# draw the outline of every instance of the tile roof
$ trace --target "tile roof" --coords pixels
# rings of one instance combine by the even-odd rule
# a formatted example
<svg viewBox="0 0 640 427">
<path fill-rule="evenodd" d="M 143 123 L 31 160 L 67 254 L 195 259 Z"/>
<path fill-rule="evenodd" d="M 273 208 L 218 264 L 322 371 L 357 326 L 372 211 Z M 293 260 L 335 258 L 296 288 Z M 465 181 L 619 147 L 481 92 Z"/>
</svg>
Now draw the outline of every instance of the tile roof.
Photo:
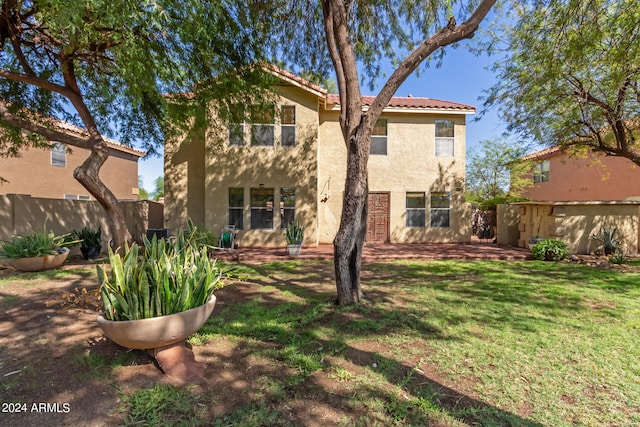
<svg viewBox="0 0 640 427">
<path fill-rule="evenodd" d="M 556 146 L 549 147 L 533 153 L 527 155 L 522 158 L 523 161 L 537 160 L 544 159 L 550 157 L 559 152 L 564 151 L 562 147 L 556 145 Z"/>
<path fill-rule="evenodd" d="M 103 136 L 103 140 L 107 143 L 108 146 L 116 150 L 134 155 L 138 157 L 143 157 L 146 153 L 146 151 L 138 149 L 134 147 L 126 145 L 118 141 Z M 51 123 L 59 129 L 63 131 L 73 132 L 76 136 L 87 137 L 88 133 L 86 130 L 69 123 L 59 120 L 55 119 L 51 119 Z"/>
<path fill-rule="evenodd" d="M 464 110 L 470 110 L 475 111 L 475 107 L 468 105 L 454 102 L 435 99 L 407 96 L 409 97 L 392 97 L 387 107 L 398 108 L 431 109 Z M 339 105 L 339 95 L 335 94 L 329 94 L 327 97 L 327 103 Z M 376 97 L 372 96 L 363 96 L 362 101 L 364 106 L 371 106 Z"/>
</svg>

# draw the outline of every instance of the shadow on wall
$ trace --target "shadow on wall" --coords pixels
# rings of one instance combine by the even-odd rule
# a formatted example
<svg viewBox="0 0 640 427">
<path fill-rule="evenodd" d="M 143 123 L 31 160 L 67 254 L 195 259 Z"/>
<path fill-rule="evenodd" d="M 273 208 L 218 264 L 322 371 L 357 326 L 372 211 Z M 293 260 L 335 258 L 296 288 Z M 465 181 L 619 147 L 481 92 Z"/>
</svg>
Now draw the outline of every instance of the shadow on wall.
<svg viewBox="0 0 640 427">
<path fill-rule="evenodd" d="M 0 240 L 9 240 L 12 236 L 29 234 L 32 230 L 45 228 L 57 234 L 63 234 L 86 226 L 95 229 L 102 227 L 103 243 L 111 241 L 112 237 L 110 227 L 111 223 L 103 207 L 96 201 L 87 201 L 35 198 L 28 195 L 11 195 L 0 195 Z M 128 201 L 118 203 L 124 212 L 129 230 L 135 241 L 141 241 L 148 228 L 161 228 L 163 223 L 163 205 L 152 201 Z"/>
<path fill-rule="evenodd" d="M 217 133 L 212 130 L 208 131 L 205 139 L 202 135 L 194 134 L 173 145 L 174 151 L 165 149 L 166 163 L 165 189 L 168 202 L 165 218 L 170 228 L 177 229 L 185 226 L 188 218 L 216 232 L 228 223 L 228 188 L 233 187 L 245 189 L 262 186 L 269 188 L 296 187 L 296 219 L 307 228 L 307 237 L 315 234 L 315 213 L 317 209 L 317 150 L 318 126 L 298 124 L 296 128 L 296 139 L 294 147 L 283 147 L 276 131 L 273 146 L 251 146 L 250 137 L 250 124 L 245 131 L 247 137 L 242 146 L 229 146 L 227 128 L 217 121 L 209 129 L 223 129 Z M 263 230 L 244 230 L 242 234 L 259 233 L 272 244 L 284 239 L 283 234 L 274 229 L 269 237 Z M 245 209 L 251 207 L 245 194 Z"/>
<path fill-rule="evenodd" d="M 467 203 L 464 196 L 464 178 L 457 166 L 456 161 L 452 161 L 448 165 L 438 164 L 437 177 L 430 186 L 428 191 L 425 195 L 426 212 L 425 227 L 408 229 L 404 226 L 406 219 L 406 210 L 402 214 L 402 224 L 398 224 L 392 231 L 392 241 L 423 242 L 457 242 L 461 243 L 470 242 L 471 234 L 472 209 L 471 204 Z M 449 227 L 430 227 L 431 204 L 430 195 L 439 192 L 449 193 L 450 197 L 450 216 Z"/>
</svg>

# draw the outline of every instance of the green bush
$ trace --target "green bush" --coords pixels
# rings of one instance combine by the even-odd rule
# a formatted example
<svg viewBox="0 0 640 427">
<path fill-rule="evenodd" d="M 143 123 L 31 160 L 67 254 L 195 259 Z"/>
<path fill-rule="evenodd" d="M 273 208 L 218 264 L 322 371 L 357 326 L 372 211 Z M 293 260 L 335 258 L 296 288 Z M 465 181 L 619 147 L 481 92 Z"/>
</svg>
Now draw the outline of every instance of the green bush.
<svg viewBox="0 0 640 427">
<path fill-rule="evenodd" d="M 101 226 L 97 230 L 93 230 L 88 227 L 83 227 L 80 231 L 76 230 L 73 230 L 73 235 L 76 239 L 80 241 L 81 247 L 86 248 L 98 247 L 102 245 Z"/>
<path fill-rule="evenodd" d="M 47 232 L 46 227 L 41 230 L 34 230 L 31 234 L 22 236 L 14 236 L 11 241 L 3 241 L 0 250 L 0 255 L 12 259 L 44 256 L 57 254 L 78 243 L 78 241 L 73 239 L 70 233 L 57 236 L 51 231 Z"/>
<path fill-rule="evenodd" d="M 123 257 L 109 249 L 110 275 L 103 266 L 97 266 L 101 293 L 105 309 L 105 317 L 110 320 L 134 320 L 155 317 L 182 312 L 199 306 L 207 302 L 215 290 L 222 287 L 220 269 L 215 266 L 215 262 L 210 259 L 206 248 L 198 249 L 198 230 L 189 223 L 189 231 L 179 234 L 177 238 L 170 240 L 158 239 L 154 236 L 152 240 L 144 239 L 144 246 L 141 250 L 135 242 L 131 247 L 125 247 L 125 253 Z"/>
<path fill-rule="evenodd" d="M 619 265 L 624 264 L 628 261 L 628 257 L 621 248 L 618 247 L 615 253 L 614 253 L 609 256 L 609 262 L 613 264 L 617 264 Z"/>
<path fill-rule="evenodd" d="M 535 244 L 532 249 L 532 254 L 535 259 L 539 260 L 558 261 L 568 257 L 568 249 L 565 243 L 561 241 L 552 239 L 546 239 Z"/>
</svg>

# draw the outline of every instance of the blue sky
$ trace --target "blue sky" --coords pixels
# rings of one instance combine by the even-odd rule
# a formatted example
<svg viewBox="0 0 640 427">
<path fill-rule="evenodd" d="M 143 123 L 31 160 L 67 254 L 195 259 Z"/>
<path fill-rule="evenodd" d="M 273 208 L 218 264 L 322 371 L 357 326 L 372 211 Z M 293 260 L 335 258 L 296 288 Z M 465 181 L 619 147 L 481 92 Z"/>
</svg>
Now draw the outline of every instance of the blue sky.
<svg viewBox="0 0 640 427">
<path fill-rule="evenodd" d="M 406 96 L 410 94 L 415 97 L 426 97 L 456 102 L 476 106 L 478 112 L 481 108 L 481 104 L 478 98 L 496 82 L 495 74 L 489 69 L 493 59 L 485 56 L 475 56 L 463 47 L 456 49 L 448 47 L 441 68 L 430 67 L 427 71 L 422 71 L 419 77 L 414 73 L 396 92 L 396 96 Z M 505 124 L 500 121 L 496 111 L 490 111 L 479 121 L 474 120 L 475 116 L 467 116 L 467 152 L 477 146 L 479 141 L 499 137 L 505 130 Z M 139 173 L 143 178 L 143 187 L 149 191 L 153 191 L 153 181 L 159 176 L 163 175 L 163 159 L 157 157 L 139 161 Z M 375 94 L 363 87 L 363 95 Z"/>
</svg>

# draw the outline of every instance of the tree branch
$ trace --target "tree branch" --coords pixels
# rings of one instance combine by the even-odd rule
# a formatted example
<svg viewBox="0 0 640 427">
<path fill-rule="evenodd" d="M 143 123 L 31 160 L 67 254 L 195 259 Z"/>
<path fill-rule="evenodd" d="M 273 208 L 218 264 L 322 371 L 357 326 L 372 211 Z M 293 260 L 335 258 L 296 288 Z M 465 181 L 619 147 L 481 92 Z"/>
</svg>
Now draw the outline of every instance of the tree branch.
<svg viewBox="0 0 640 427">
<path fill-rule="evenodd" d="M 0 119 L 9 124 L 34 133 L 41 135 L 51 141 L 57 141 L 80 148 L 90 149 L 90 146 L 88 138 L 82 138 L 57 130 L 40 125 L 20 117 L 10 112 L 7 103 L 0 99 Z"/>
<path fill-rule="evenodd" d="M 489 12 L 496 2 L 496 0 L 482 0 L 470 18 L 461 25 L 456 25 L 455 20 L 451 18 L 446 26 L 421 44 L 402 62 L 389 78 L 377 96 L 369 110 L 369 114 L 372 118 L 371 122 L 374 123 L 399 87 L 404 82 L 408 76 L 412 74 L 422 61 L 439 48 L 467 38 L 472 38 L 479 25 Z"/>
</svg>

